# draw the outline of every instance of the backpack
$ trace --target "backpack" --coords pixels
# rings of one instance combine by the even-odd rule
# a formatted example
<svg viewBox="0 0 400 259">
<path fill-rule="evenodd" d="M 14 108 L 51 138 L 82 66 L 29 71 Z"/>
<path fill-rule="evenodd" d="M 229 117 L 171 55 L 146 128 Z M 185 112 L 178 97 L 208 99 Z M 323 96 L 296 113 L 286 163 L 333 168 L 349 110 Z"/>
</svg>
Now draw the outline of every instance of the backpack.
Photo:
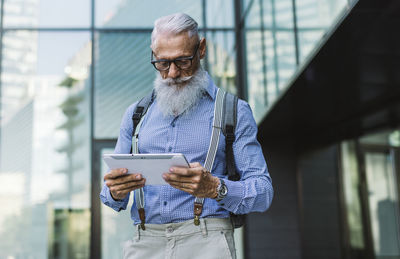
<svg viewBox="0 0 400 259">
<path fill-rule="evenodd" d="M 235 164 L 233 147 L 233 143 L 235 139 L 235 131 L 237 120 L 237 109 L 238 97 L 228 92 L 227 91 L 223 99 L 222 114 L 222 132 L 225 137 L 226 163 L 226 170 L 229 180 L 236 181 L 240 181 L 240 175 L 236 171 Z M 135 133 L 135 129 L 140 122 L 142 118 L 146 113 L 148 109 L 152 103 L 154 99 L 154 90 L 152 93 L 142 98 L 138 103 L 132 116 L 133 128 L 132 137 Z M 235 228 L 238 228 L 244 225 L 245 221 L 245 215 L 241 215 L 230 213 L 232 223 Z M 131 148 L 131 154 L 132 152 L 132 146 Z"/>
</svg>

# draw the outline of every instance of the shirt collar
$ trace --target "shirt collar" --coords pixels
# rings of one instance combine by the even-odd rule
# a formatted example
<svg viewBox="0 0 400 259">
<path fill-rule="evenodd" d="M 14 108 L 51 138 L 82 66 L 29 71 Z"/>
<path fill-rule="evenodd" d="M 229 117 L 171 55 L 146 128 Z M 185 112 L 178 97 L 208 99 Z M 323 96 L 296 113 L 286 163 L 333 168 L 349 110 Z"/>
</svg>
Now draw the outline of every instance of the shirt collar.
<svg viewBox="0 0 400 259">
<path fill-rule="evenodd" d="M 207 73 L 208 82 L 208 86 L 207 84 L 205 95 L 206 95 L 210 96 L 212 100 L 215 100 L 217 89 L 217 88 L 212 79 L 208 73 L 209 72 L 205 72 Z"/>
</svg>

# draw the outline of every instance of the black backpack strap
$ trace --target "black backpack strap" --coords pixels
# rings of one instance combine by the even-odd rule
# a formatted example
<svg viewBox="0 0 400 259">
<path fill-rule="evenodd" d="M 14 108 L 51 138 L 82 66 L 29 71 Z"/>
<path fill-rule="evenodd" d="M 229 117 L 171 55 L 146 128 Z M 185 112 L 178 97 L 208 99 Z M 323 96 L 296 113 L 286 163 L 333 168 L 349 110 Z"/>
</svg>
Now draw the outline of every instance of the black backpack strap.
<svg viewBox="0 0 400 259">
<path fill-rule="evenodd" d="M 240 175 L 236 171 L 234 156 L 233 147 L 233 143 L 235 139 L 235 132 L 237 120 L 237 109 L 238 97 L 232 94 L 227 92 L 225 96 L 225 100 L 223 110 L 223 124 L 222 131 L 225 136 L 226 144 L 225 148 L 226 150 L 226 162 L 228 177 L 229 180 L 237 181 L 240 180 Z"/>
<path fill-rule="evenodd" d="M 153 92 L 142 98 L 138 103 L 136 107 L 132 116 L 133 127 L 132 130 L 132 136 L 134 135 L 136 126 L 137 126 L 142 118 L 146 113 L 149 107 L 152 103 L 154 99 L 154 89 Z M 130 152 L 131 154 L 132 152 L 132 146 Z"/>
<path fill-rule="evenodd" d="M 232 94 L 228 93 L 225 96 L 224 108 L 223 113 L 223 122 L 222 131 L 225 136 L 226 144 L 225 148 L 226 150 L 226 165 L 227 169 L 228 179 L 234 181 L 240 181 L 240 174 L 236 170 L 233 148 L 233 143 L 235 140 L 235 131 L 237 123 L 237 109 L 238 97 Z M 239 215 L 231 213 L 230 214 L 231 221 L 234 228 L 238 228 L 244 225 L 246 220 L 245 215 Z"/>
</svg>

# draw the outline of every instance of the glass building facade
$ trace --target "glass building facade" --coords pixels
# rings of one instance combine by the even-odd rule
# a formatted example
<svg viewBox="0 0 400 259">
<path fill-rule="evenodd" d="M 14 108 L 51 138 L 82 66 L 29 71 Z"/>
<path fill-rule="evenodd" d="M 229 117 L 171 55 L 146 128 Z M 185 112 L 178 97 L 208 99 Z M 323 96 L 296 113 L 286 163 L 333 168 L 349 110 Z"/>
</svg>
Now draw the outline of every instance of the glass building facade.
<svg viewBox="0 0 400 259">
<path fill-rule="evenodd" d="M 375 258 L 400 258 L 400 222 L 399 191 L 400 161 L 400 130 L 390 130 L 388 131 L 382 131 L 359 138 L 341 142 L 341 170 L 343 185 L 345 221 L 347 230 L 347 237 L 349 241 L 349 254 L 356 256 L 363 256 L 362 252 L 367 250 Z"/>
<path fill-rule="evenodd" d="M 124 110 L 151 90 L 155 72 L 150 63 L 150 36 L 154 20 L 161 16 L 177 12 L 186 12 L 198 21 L 201 33 L 207 40 L 207 55 L 203 64 L 218 85 L 248 100 L 258 121 L 263 117 L 296 72 L 307 61 L 307 57 L 349 4 L 347 0 L 192 0 L 170 0 L 167 5 L 162 0 L 56 0 L 1 0 L 0 41 L 0 183 L 0 258 L 90 258 L 121 258 L 121 243 L 132 235 L 127 230 L 132 224 L 127 211 L 117 213 L 99 204 L 98 194 L 106 168 L 99 159 L 102 153 L 111 152 L 119 132 L 119 126 Z"/>
</svg>

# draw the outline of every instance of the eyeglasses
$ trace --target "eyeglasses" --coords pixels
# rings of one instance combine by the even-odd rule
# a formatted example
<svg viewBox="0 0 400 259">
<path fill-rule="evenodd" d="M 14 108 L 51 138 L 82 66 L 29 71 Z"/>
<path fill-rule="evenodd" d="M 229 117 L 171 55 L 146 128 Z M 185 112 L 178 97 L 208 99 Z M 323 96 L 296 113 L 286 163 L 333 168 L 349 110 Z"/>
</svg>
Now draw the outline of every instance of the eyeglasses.
<svg viewBox="0 0 400 259">
<path fill-rule="evenodd" d="M 184 70 L 189 69 L 192 65 L 192 61 L 194 58 L 199 48 L 200 42 L 199 42 L 196 47 L 194 53 L 191 57 L 180 57 L 173 60 L 164 59 L 154 60 L 153 61 L 153 56 L 154 54 L 152 50 L 151 57 L 151 62 L 155 68 L 159 71 L 164 71 L 169 70 L 171 62 L 172 63 L 173 62 L 179 69 Z"/>
</svg>

